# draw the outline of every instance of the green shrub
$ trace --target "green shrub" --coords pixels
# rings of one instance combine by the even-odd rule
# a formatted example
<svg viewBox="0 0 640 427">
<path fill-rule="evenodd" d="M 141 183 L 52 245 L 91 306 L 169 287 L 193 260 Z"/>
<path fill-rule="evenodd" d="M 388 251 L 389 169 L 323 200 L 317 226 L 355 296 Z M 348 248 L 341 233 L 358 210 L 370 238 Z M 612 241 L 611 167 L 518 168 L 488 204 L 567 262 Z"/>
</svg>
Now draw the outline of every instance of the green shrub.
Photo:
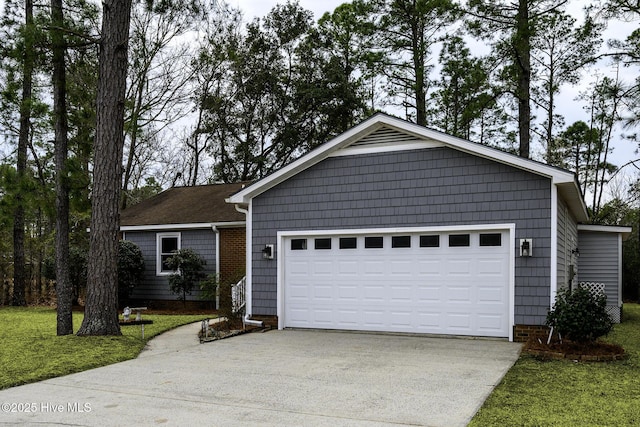
<svg viewBox="0 0 640 427">
<path fill-rule="evenodd" d="M 208 302 L 210 304 L 211 308 L 215 308 L 215 304 L 216 300 L 219 283 L 219 276 L 216 274 L 209 274 L 205 280 L 201 281 L 199 285 L 201 292 L 201 299 Z"/>
<path fill-rule="evenodd" d="M 178 295 L 178 300 L 186 301 L 186 295 L 190 295 L 194 286 L 205 277 L 204 269 L 205 261 L 201 258 L 199 254 L 192 249 L 180 249 L 165 261 L 168 268 L 176 272 L 169 276 L 169 281 L 170 289 L 173 293 Z"/>
<path fill-rule="evenodd" d="M 73 295 L 72 296 L 72 302 L 74 305 L 78 304 L 78 298 L 81 292 L 86 288 L 87 280 L 87 266 L 88 262 L 86 249 L 75 246 L 70 246 L 69 251 L 69 278 L 71 282 Z M 47 279 L 52 280 L 56 279 L 56 264 L 55 256 L 52 255 L 44 259 L 43 266 L 43 276 Z"/>
<path fill-rule="evenodd" d="M 554 306 L 547 316 L 546 323 L 566 338 L 583 343 L 593 342 L 598 338 L 607 334 L 613 329 L 613 323 L 606 311 L 606 295 L 594 295 L 587 289 L 579 286 L 572 290 L 566 289 L 560 290 L 557 294 Z"/>
<path fill-rule="evenodd" d="M 118 298 L 120 307 L 128 306 L 128 301 L 131 290 L 142 280 L 145 265 L 142 251 L 135 243 L 125 240 L 120 240 L 118 250 Z"/>
</svg>

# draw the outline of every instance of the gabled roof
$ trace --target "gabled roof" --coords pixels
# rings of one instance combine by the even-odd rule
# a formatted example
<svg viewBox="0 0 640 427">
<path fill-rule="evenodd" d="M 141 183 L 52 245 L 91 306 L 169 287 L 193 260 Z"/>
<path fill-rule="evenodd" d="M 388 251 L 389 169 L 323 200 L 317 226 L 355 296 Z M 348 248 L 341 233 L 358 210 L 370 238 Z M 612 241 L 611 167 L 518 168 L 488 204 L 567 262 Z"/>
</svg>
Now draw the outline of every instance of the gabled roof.
<svg viewBox="0 0 640 427">
<path fill-rule="evenodd" d="M 247 183 L 236 183 L 234 184 L 220 184 L 186 187 L 173 187 L 139 203 L 123 210 L 120 216 L 120 227 L 122 231 L 129 231 L 139 229 L 198 228 L 225 223 L 244 223 L 245 215 L 237 211 L 234 206 L 226 203 L 225 199 L 243 188 Z"/>
<path fill-rule="evenodd" d="M 517 156 L 486 146 L 456 137 L 381 113 L 378 113 L 363 122 L 315 149 L 281 169 L 235 194 L 226 201 L 230 203 L 245 205 L 252 199 L 302 171 L 329 157 L 426 148 L 446 147 L 488 159 L 539 175 L 550 178 L 557 187 L 560 195 L 566 202 L 578 222 L 586 222 L 588 218 L 586 207 L 580 192 L 575 174 L 569 171 Z"/>
</svg>

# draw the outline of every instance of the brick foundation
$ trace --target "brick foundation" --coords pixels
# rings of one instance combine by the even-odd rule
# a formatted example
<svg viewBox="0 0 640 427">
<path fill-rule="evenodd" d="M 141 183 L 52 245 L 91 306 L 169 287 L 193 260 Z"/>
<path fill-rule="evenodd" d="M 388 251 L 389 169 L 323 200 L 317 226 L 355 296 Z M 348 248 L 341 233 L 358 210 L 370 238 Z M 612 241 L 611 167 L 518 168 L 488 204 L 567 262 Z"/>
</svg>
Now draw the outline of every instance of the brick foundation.
<svg viewBox="0 0 640 427">
<path fill-rule="evenodd" d="M 529 338 L 533 337 L 548 336 L 549 332 L 549 327 L 545 325 L 522 325 L 518 324 L 514 326 L 513 341 L 516 342 L 526 342 Z"/>
</svg>

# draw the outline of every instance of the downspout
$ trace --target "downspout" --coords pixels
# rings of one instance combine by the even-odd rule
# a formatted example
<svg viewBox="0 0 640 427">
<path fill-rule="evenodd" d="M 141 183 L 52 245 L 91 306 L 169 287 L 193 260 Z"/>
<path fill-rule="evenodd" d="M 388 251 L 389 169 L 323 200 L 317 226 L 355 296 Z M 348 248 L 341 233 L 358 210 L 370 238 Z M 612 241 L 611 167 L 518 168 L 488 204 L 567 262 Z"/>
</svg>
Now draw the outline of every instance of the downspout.
<svg viewBox="0 0 640 427">
<path fill-rule="evenodd" d="M 551 179 L 551 210 L 550 214 L 551 218 L 550 237 L 550 294 L 549 309 L 553 308 L 558 289 L 558 276 L 557 278 L 558 270 L 558 221 L 558 191 L 557 186 L 553 179 Z"/>
<path fill-rule="evenodd" d="M 252 281 L 250 276 L 251 272 L 251 263 L 252 259 L 251 254 L 251 240 L 252 227 L 250 215 L 248 210 L 241 208 L 238 204 L 234 204 L 236 211 L 244 214 L 246 218 L 246 280 L 245 301 L 246 313 L 243 319 L 243 324 L 248 325 L 263 327 L 264 323 L 262 321 L 250 320 L 251 314 L 249 311 L 252 307 Z"/>
<path fill-rule="evenodd" d="M 215 271 L 218 282 L 220 278 L 220 232 L 215 224 L 211 224 L 212 231 L 215 233 L 215 251 L 216 249 L 215 258 Z M 220 306 L 219 303 L 219 289 L 217 286 L 216 291 L 215 306 L 218 310 Z"/>
</svg>

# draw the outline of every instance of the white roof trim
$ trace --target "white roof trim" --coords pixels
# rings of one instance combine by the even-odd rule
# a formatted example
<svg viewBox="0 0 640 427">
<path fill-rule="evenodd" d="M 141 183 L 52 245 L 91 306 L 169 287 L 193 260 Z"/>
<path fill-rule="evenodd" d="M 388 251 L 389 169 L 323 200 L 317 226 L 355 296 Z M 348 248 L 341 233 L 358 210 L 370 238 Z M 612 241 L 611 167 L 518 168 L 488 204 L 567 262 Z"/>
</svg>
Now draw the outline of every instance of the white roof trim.
<svg viewBox="0 0 640 427">
<path fill-rule="evenodd" d="M 278 231 L 278 235 L 286 237 L 299 237 L 303 236 L 307 237 L 324 236 L 360 236 L 370 234 L 383 235 L 409 233 L 410 234 L 426 232 L 433 233 L 460 232 L 464 231 L 469 232 L 498 231 L 511 230 L 515 230 L 515 224 L 511 223 L 502 223 L 492 224 L 447 225 L 441 226 L 424 226 L 402 227 L 386 227 L 355 229 L 313 229 L 285 231 Z"/>
<path fill-rule="evenodd" d="M 418 141 L 410 143 L 390 143 L 380 144 L 373 146 L 350 146 L 330 154 L 326 157 L 337 157 L 357 155 L 390 152 L 432 148 L 445 147 L 444 143 L 429 141 Z"/>
<path fill-rule="evenodd" d="M 322 145 L 269 176 L 249 186 L 227 199 L 228 203 L 248 204 L 252 198 L 262 193 L 304 170 L 316 164 L 332 155 L 339 155 L 337 150 L 342 150 L 361 139 L 384 127 L 390 127 L 403 133 L 411 135 L 426 142 L 439 143 L 445 146 L 502 163 L 543 176 L 551 178 L 555 184 L 570 183 L 575 184 L 575 178 L 573 173 L 517 156 L 420 126 L 382 113 L 378 113 L 360 124 Z M 345 154 L 353 153 L 356 147 L 346 150 Z M 391 145 L 382 144 L 382 148 L 393 149 Z M 376 150 L 371 146 L 366 150 Z M 416 147 L 421 148 L 419 143 Z"/>
<path fill-rule="evenodd" d="M 578 231 L 600 232 L 611 233 L 618 233 L 622 234 L 624 240 L 632 233 L 632 227 L 626 226 L 614 226 L 600 225 L 582 224 L 578 224 L 577 227 Z"/>
<path fill-rule="evenodd" d="M 159 231 L 172 230 L 207 229 L 214 227 L 221 228 L 242 227 L 246 226 L 244 221 L 236 221 L 234 222 L 199 223 L 173 224 L 158 224 L 150 225 L 128 226 L 121 226 L 119 230 L 124 232 L 131 231 L 148 231 L 157 230 Z"/>
</svg>

